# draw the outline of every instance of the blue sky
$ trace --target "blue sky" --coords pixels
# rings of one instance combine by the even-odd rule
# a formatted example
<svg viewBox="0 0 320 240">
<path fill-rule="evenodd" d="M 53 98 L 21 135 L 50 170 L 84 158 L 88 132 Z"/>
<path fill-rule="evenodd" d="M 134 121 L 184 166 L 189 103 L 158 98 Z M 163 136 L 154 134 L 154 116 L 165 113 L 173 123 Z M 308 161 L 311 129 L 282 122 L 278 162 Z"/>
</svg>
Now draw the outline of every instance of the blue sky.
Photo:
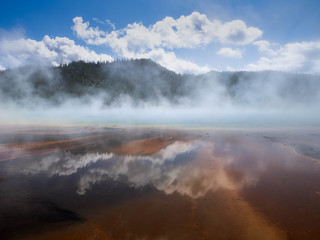
<svg viewBox="0 0 320 240">
<path fill-rule="evenodd" d="M 159 1 L 146 0 L 108 1 L 91 0 L 65 1 L 60 0 L 52 1 L 29 0 L 31 1 L 2 0 L 0 13 L 0 69 L 10 68 L 28 64 L 47 64 L 55 65 L 75 60 L 96 61 L 108 61 L 118 58 L 138 58 L 147 57 L 172 70 L 183 73 L 187 72 L 200 73 L 212 70 L 280 70 L 294 72 L 319 72 L 320 66 L 320 1 L 313 0 L 299 1 L 276 1 L 272 0 L 258 1 L 211 1 L 207 0 L 193 1 L 189 0 Z"/>
</svg>

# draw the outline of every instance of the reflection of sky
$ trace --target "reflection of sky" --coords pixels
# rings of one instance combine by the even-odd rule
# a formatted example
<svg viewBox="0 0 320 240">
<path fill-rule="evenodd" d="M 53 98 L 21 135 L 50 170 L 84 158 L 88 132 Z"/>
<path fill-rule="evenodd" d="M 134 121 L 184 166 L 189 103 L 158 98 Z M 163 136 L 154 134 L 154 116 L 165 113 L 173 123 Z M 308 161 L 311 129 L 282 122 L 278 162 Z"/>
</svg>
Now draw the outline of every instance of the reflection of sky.
<svg viewBox="0 0 320 240">
<path fill-rule="evenodd" d="M 68 176 L 72 174 L 79 174 L 77 194 L 85 194 L 94 184 L 111 179 L 115 181 L 125 178 L 130 186 L 138 188 L 143 186 L 150 185 L 168 194 L 175 192 L 182 194 L 196 197 L 203 194 L 196 191 L 192 182 L 205 173 L 199 169 L 192 169 L 196 166 L 191 166 L 196 157 L 196 150 L 200 148 L 204 143 L 197 141 L 182 142 L 184 141 L 176 141 L 158 152 L 150 156 L 118 155 L 111 153 L 90 153 L 83 155 L 75 155 L 67 152 L 48 156 L 44 158 L 39 162 L 34 162 L 22 171 L 27 174 L 33 174 L 39 172 L 45 172 L 50 176 Z M 209 189 L 205 186 L 205 192 Z"/>
<path fill-rule="evenodd" d="M 227 138 L 212 142 L 209 138 L 207 141 L 176 141 L 151 156 L 123 155 L 112 153 L 89 153 L 82 155 L 76 155 L 69 152 L 64 152 L 48 155 L 40 160 L 36 158 L 30 162 L 18 163 L 26 165 L 20 168 L 24 174 L 33 175 L 40 172 L 50 176 L 61 177 L 76 176 L 76 191 L 81 196 L 92 190 L 94 190 L 94 185 L 109 181 L 121 181 L 134 188 L 141 188 L 147 186 L 151 186 L 167 194 L 178 193 L 184 196 L 196 198 L 204 196 L 209 191 L 216 191 L 220 189 L 238 190 L 245 186 L 257 183 L 262 173 L 275 168 L 294 169 L 298 162 L 287 151 L 282 145 L 271 145 L 268 139 L 256 137 L 254 139 L 248 138 Z M 268 143 L 268 148 L 263 144 Z M 271 153 L 269 146 L 273 149 Z"/>
<path fill-rule="evenodd" d="M 89 153 L 82 155 L 76 155 L 69 152 L 63 152 L 47 156 L 40 160 L 34 161 L 22 170 L 26 174 L 36 174 L 40 172 L 45 173 L 50 177 L 77 175 L 77 187 L 76 192 L 80 195 L 86 194 L 86 192 L 91 190 L 95 184 L 110 180 L 117 181 L 124 181 L 130 186 L 136 188 L 147 186 L 152 186 L 161 191 L 167 194 L 178 193 L 185 196 L 196 198 L 204 196 L 209 191 L 216 191 L 220 189 L 236 189 L 246 184 L 254 182 L 258 178 L 258 174 L 254 170 L 253 172 L 244 170 L 241 179 L 234 180 L 228 171 L 228 166 L 234 164 L 235 154 L 239 154 L 235 148 L 230 152 L 230 144 L 214 144 L 213 142 L 191 141 L 176 141 L 151 156 L 123 155 L 119 155 L 112 153 Z"/>
<path fill-rule="evenodd" d="M 87 219 L 93 220 L 115 235 L 119 231 L 126 232 L 126 236 L 138 236 L 142 239 L 154 239 L 153 226 L 161 226 L 158 230 L 160 237 L 168 233 L 168 238 L 175 238 L 177 234 L 176 229 L 180 229 L 179 233 L 190 228 L 189 216 L 194 216 L 200 229 L 210 233 L 211 225 L 216 221 L 233 229 L 259 229 L 260 216 L 274 214 L 270 221 L 283 224 L 291 221 L 287 216 L 291 219 L 297 219 L 295 226 L 300 225 L 302 229 L 317 229 L 317 225 L 309 223 L 307 219 L 317 219 L 319 183 L 319 170 L 314 163 L 293 151 L 290 146 L 283 145 L 282 139 L 296 143 L 315 143 L 314 139 L 320 137 L 312 133 L 311 138 L 306 136 L 304 140 L 300 135 L 290 135 L 284 139 L 285 135 L 280 133 L 203 131 L 194 133 L 194 135 L 180 135 L 176 138 L 185 140 L 175 141 L 151 156 L 121 155 L 112 152 L 106 153 L 88 152 L 82 155 L 64 152 L 0 162 L 0 184 L 2 195 L 1 201 L 2 210 L 8 207 L 15 210 L 17 201 L 24 208 L 31 208 L 30 216 L 39 209 L 33 207 L 35 198 L 47 205 L 49 201 L 77 213 Z M 166 228 L 162 225 L 168 214 L 171 216 Z M 18 213 L 17 218 L 24 213 L 18 209 L 8 214 Z M 4 217 L 3 221 L 6 225 L 10 225 Z M 305 209 L 298 213 L 296 209 Z M 29 219 L 29 215 L 20 219 Z M 196 138 L 203 140 L 189 141 Z M 243 216 L 248 220 L 243 222 Z M 144 235 L 140 235 L 139 228 Z"/>
<path fill-rule="evenodd" d="M 77 192 L 82 195 L 94 184 L 110 178 L 117 180 L 121 176 L 125 176 L 130 186 L 135 187 L 142 187 L 147 185 L 151 185 L 167 194 L 177 193 L 191 197 L 199 197 L 203 196 L 210 190 L 215 190 L 219 188 L 234 188 L 224 171 L 223 166 L 212 158 L 207 159 L 198 157 L 198 152 L 209 147 L 207 144 L 204 146 L 198 142 L 176 142 L 152 156 L 147 157 L 135 156 L 130 156 L 118 157 L 112 166 L 105 168 L 98 167 L 89 169 L 80 179 Z M 208 166 L 203 165 L 204 162 Z"/>
</svg>

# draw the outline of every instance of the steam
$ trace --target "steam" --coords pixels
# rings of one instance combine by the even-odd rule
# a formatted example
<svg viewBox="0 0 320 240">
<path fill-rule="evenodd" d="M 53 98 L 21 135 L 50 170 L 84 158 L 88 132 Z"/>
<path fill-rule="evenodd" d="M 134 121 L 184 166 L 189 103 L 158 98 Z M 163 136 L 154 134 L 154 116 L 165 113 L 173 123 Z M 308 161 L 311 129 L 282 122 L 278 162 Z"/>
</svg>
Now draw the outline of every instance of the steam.
<svg viewBox="0 0 320 240">
<path fill-rule="evenodd" d="M 42 67 L 26 67 L 0 72 L 0 106 L 2 110 L 0 114 L 1 122 L 16 122 L 21 121 L 34 122 L 87 122 L 110 123 L 143 124 L 203 124 L 220 126 L 237 125 L 286 125 L 290 124 L 305 125 L 318 125 L 320 118 L 320 114 L 317 110 L 320 105 L 320 84 L 319 77 L 315 75 L 283 73 L 279 72 L 212 72 L 201 75 L 182 75 L 169 71 L 149 60 L 142 59 L 129 61 L 101 64 L 81 63 L 58 68 Z M 84 76 L 80 74 L 73 76 L 78 71 L 83 71 Z"/>
</svg>

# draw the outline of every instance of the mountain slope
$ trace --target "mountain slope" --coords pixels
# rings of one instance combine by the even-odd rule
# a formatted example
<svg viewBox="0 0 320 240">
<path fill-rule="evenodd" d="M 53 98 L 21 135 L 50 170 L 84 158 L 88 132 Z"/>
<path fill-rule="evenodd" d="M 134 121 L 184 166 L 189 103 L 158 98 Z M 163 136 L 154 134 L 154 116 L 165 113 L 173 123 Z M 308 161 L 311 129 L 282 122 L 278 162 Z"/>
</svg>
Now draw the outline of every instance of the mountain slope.
<svg viewBox="0 0 320 240">
<path fill-rule="evenodd" d="M 119 61 L 108 63 L 87 63 L 80 61 L 57 67 L 44 67 L 28 66 L 0 72 L 0 99 L 3 104 L 11 103 L 31 107 L 35 107 L 42 104 L 54 106 L 63 104 L 66 100 L 75 99 L 89 101 L 93 99 L 99 99 L 106 106 L 117 106 L 127 102 L 135 106 L 156 106 L 165 103 L 177 105 L 181 104 L 204 105 L 218 104 L 227 102 L 234 105 L 261 107 L 269 106 L 274 107 L 292 105 L 319 104 L 320 77 L 313 75 L 266 71 L 262 72 L 211 72 L 200 75 L 181 75 L 168 70 L 148 59 L 135 60 Z"/>
</svg>

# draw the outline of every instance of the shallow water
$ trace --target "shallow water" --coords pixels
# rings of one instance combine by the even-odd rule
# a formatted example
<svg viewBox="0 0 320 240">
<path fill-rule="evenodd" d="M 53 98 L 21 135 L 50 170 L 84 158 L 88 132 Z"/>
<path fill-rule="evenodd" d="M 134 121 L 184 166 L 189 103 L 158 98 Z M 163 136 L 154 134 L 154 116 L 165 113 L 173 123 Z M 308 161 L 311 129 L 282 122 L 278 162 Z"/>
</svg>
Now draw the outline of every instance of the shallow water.
<svg viewBox="0 0 320 240">
<path fill-rule="evenodd" d="M 266 130 L 204 130 L 153 128 L 146 128 L 91 126 L 17 126 L 9 125 L 0 127 L 0 235 L 5 239 L 320 239 L 320 131 L 316 129 Z"/>
</svg>

